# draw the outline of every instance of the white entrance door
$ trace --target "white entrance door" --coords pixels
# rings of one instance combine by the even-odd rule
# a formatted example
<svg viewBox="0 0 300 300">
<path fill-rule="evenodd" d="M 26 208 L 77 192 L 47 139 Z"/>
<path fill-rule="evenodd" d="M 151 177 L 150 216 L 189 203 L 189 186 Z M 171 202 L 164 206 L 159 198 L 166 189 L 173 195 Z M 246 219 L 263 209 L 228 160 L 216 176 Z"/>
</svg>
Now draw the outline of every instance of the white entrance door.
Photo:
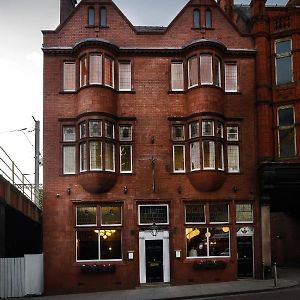
<svg viewBox="0 0 300 300">
<path fill-rule="evenodd" d="M 154 282 L 155 281 L 170 282 L 170 264 L 169 241 L 169 231 L 158 231 L 157 235 L 153 236 L 150 231 L 140 231 L 139 234 L 139 252 L 140 274 L 140 283 Z"/>
</svg>

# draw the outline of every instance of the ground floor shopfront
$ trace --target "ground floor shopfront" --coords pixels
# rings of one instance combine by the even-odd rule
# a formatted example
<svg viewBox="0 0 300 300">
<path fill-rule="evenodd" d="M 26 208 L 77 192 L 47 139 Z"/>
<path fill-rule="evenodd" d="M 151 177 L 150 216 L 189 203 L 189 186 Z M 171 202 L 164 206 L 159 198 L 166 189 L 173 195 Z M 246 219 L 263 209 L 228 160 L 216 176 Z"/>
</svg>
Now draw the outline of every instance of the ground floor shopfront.
<svg viewBox="0 0 300 300">
<path fill-rule="evenodd" d="M 47 294 L 71 292 L 87 292 L 118 289 L 132 288 L 145 284 L 160 282 L 178 285 L 198 283 L 235 280 L 240 277 L 259 277 L 261 269 L 260 214 L 260 209 L 254 201 L 206 201 L 181 199 L 176 203 L 170 200 L 132 201 L 132 205 L 121 201 L 109 201 L 98 202 L 74 201 L 68 206 L 73 217 L 66 231 L 57 236 L 50 232 L 45 239 L 45 289 Z M 57 249 L 66 249 L 62 253 Z M 57 243 L 52 243 L 55 238 Z"/>
</svg>

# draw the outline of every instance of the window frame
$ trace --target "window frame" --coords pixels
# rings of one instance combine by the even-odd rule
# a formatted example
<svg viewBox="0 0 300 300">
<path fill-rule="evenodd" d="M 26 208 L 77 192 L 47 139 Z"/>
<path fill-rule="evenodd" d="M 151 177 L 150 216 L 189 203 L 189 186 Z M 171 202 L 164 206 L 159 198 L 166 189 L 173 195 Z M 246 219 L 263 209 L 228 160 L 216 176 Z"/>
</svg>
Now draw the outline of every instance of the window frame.
<svg viewBox="0 0 300 300">
<path fill-rule="evenodd" d="M 185 144 L 178 144 L 176 143 L 172 145 L 173 159 L 173 173 L 185 173 L 186 171 L 186 160 L 185 155 L 186 157 L 185 148 Z M 183 149 L 183 168 L 184 166 L 183 170 L 175 170 L 175 147 L 182 147 Z"/>
<path fill-rule="evenodd" d="M 193 11 L 193 28 L 198 29 L 202 28 L 201 27 L 201 13 L 199 8 L 195 8 Z"/>
<path fill-rule="evenodd" d="M 97 226 L 98 222 L 97 205 L 91 205 L 85 204 L 87 205 L 79 205 L 75 206 L 75 226 L 78 227 L 92 227 Z M 92 223 L 90 224 L 81 224 L 83 225 L 78 224 L 78 212 L 77 208 L 79 208 L 80 207 L 92 207 L 96 208 L 96 221 L 93 225 Z"/>
<path fill-rule="evenodd" d="M 119 149 L 120 149 L 119 153 L 120 169 L 120 173 L 123 174 L 129 174 L 133 173 L 133 155 L 132 148 L 133 148 L 131 144 L 120 144 Z M 121 148 L 123 147 L 130 147 L 130 167 L 131 167 L 129 171 L 122 171 L 122 153 Z"/>
<path fill-rule="evenodd" d="M 118 62 L 119 70 L 118 78 L 119 82 L 119 91 L 132 91 L 132 65 L 131 61 L 120 61 Z M 121 88 L 121 68 L 120 66 L 122 65 L 129 65 L 130 75 L 130 87 L 128 88 Z"/>
<path fill-rule="evenodd" d="M 253 224 L 254 222 L 254 207 L 253 203 L 249 202 L 243 202 L 241 203 L 235 203 L 235 219 L 237 224 Z M 237 207 L 240 205 L 247 205 L 245 204 L 251 205 L 251 214 L 252 220 L 250 221 L 238 221 L 237 218 Z"/>
<path fill-rule="evenodd" d="M 74 61 L 64 61 L 63 64 L 63 91 L 66 92 L 75 92 L 76 90 L 76 62 Z M 72 79 L 74 88 L 66 88 L 66 76 L 68 72 L 67 73 L 66 66 L 68 65 L 72 65 L 72 68 L 73 70 L 69 70 L 70 73 L 72 71 Z"/>
<path fill-rule="evenodd" d="M 206 8 L 205 11 L 205 26 L 206 30 L 208 28 L 213 28 L 212 15 L 212 10 L 210 8 Z"/>
<path fill-rule="evenodd" d="M 206 204 L 205 203 L 201 204 L 203 203 L 185 203 L 184 207 L 185 217 L 185 225 L 198 225 L 196 224 L 202 225 L 207 224 L 206 208 Z M 205 222 L 187 222 L 186 219 L 187 219 L 186 216 L 186 207 L 189 206 L 200 206 L 198 205 L 203 205 L 204 221 Z"/>
<path fill-rule="evenodd" d="M 198 57 L 199 56 L 195 55 L 188 58 L 188 89 L 195 87 L 199 85 L 199 70 L 198 65 L 199 65 L 198 61 Z M 194 59 L 196 60 L 195 66 L 196 70 L 196 83 L 192 85 L 190 85 L 190 78 L 191 80 L 190 73 L 190 68 L 191 60 L 195 60 Z"/>
<path fill-rule="evenodd" d="M 229 173 L 236 174 L 241 172 L 240 154 L 240 145 L 238 144 L 227 144 L 227 172 Z M 228 148 L 230 147 L 236 147 L 238 149 L 237 153 L 237 157 L 236 161 L 238 162 L 238 170 L 230 170 L 229 167 L 229 153 Z"/>
<path fill-rule="evenodd" d="M 88 27 L 94 27 L 95 25 L 95 11 L 94 7 L 90 6 L 88 8 L 87 20 L 88 20 L 87 24 L 88 22 Z M 91 11 L 93 15 L 92 16 L 90 15 Z M 91 19 L 92 17 L 92 21 Z"/>
<path fill-rule="evenodd" d="M 184 78 L 184 65 L 183 61 L 171 61 L 171 91 L 175 91 L 173 92 L 180 91 L 178 92 L 184 91 L 185 87 Z M 173 66 L 175 65 L 179 65 L 181 66 L 180 71 L 181 69 L 181 79 L 180 77 L 182 88 L 174 88 L 173 85 Z"/>
<path fill-rule="evenodd" d="M 170 224 L 169 211 L 169 204 L 158 204 L 152 203 L 154 204 L 138 204 L 138 225 L 140 226 L 149 225 L 147 226 L 152 225 L 154 224 L 152 223 L 141 223 L 140 216 L 140 207 L 145 206 L 147 207 L 152 206 L 158 207 L 159 206 L 163 206 L 167 207 L 167 222 L 165 223 L 154 223 L 157 225 L 168 225 Z"/>
<path fill-rule="evenodd" d="M 239 74 L 238 63 L 236 62 L 225 62 L 224 73 L 225 81 L 224 88 L 225 92 L 231 93 L 235 93 L 239 91 Z M 236 77 L 235 84 L 235 89 L 230 88 L 226 87 L 228 86 L 227 79 L 226 71 L 228 66 L 235 66 Z"/>
<path fill-rule="evenodd" d="M 228 202 L 213 202 L 208 204 L 209 214 L 209 224 L 215 225 L 226 224 L 230 224 L 230 206 Z M 213 205 L 219 205 L 222 204 L 227 205 L 227 221 L 211 221 L 211 215 L 210 206 Z"/>
<path fill-rule="evenodd" d="M 105 55 L 104 58 L 104 85 L 108 87 L 115 88 L 115 62 L 114 58 L 113 58 L 109 56 Z M 106 61 L 107 60 L 109 60 L 111 63 L 112 82 L 110 86 L 110 84 L 106 82 L 107 78 Z"/>
<path fill-rule="evenodd" d="M 213 71 L 213 55 L 208 53 L 201 53 L 200 56 L 200 63 L 199 61 L 200 67 L 200 84 L 203 85 L 214 85 L 214 81 L 213 78 L 214 76 Z M 210 59 L 210 81 L 202 81 L 203 74 L 202 73 L 202 66 L 203 62 L 202 62 L 204 57 L 209 57 Z"/>
<path fill-rule="evenodd" d="M 107 18 L 107 8 L 105 6 L 101 6 L 99 10 L 99 25 L 100 29 L 101 27 L 103 28 L 108 27 Z M 104 22 L 103 23 L 103 18 L 106 21 Z M 102 12 L 104 12 L 104 17 L 102 13 Z"/>
</svg>

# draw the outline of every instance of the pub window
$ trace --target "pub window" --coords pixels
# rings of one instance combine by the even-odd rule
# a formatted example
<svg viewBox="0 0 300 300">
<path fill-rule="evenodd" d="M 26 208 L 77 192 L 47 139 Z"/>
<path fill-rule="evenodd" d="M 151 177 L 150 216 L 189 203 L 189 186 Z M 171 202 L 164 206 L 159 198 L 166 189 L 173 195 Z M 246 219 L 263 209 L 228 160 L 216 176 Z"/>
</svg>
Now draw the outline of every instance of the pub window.
<svg viewBox="0 0 300 300">
<path fill-rule="evenodd" d="M 106 27 L 107 25 L 107 9 L 105 7 L 101 7 L 100 10 L 100 27 Z"/>
<path fill-rule="evenodd" d="M 185 223 L 188 224 L 194 224 L 201 223 L 205 224 L 205 205 L 203 204 L 188 204 L 186 205 L 185 206 Z"/>
<path fill-rule="evenodd" d="M 114 260 L 118 261 L 122 259 L 121 236 L 121 230 L 117 227 L 122 225 L 121 212 L 121 206 L 109 205 L 104 205 L 100 207 L 86 205 L 76 207 L 76 261 L 80 262 L 85 261 L 99 261 Z M 101 223 L 97 220 L 97 209 L 100 209 Z"/>
<path fill-rule="evenodd" d="M 293 81 L 292 57 L 292 43 L 291 39 L 287 39 L 285 40 L 279 40 L 275 41 L 275 56 L 276 78 L 276 82 L 279 86 L 281 84 L 285 84 Z"/>
<path fill-rule="evenodd" d="M 212 61 L 212 57 L 211 55 L 203 54 L 205 55 L 200 55 L 200 74 L 201 84 L 213 84 L 213 80 Z"/>
<path fill-rule="evenodd" d="M 228 92 L 236 92 L 238 91 L 238 87 L 237 70 L 237 64 L 235 63 L 226 63 L 225 66 L 225 91 Z"/>
<path fill-rule="evenodd" d="M 195 9 L 193 12 L 193 20 L 194 28 L 200 28 L 200 13 L 199 9 Z"/>
<path fill-rule="evenodd" d="M 296 133 L 295 126 L 295 118 L 294 107 L 292 106 L 284 106 L 278 108 L 278 129 L 279 157 L 282 158 L 294 157 L 296 154 L 296 144 L 295 131 Z"/>
<path fill-rule="evenodd" d="M 184 89 L 184 82 L 183 67 L 183 63 L 181 62 L 172 62 L 171 65 L 171 90 L 174 91 L 183 91 Z"/>
<path fill-rule="evenodd" d="M 129 62 L 120 62 L 119 65 L 119 90 L 122 91 L 130 91 L 131 89 L 131 63 Z"/>
<path fill-rule="evenodd" d="M 181 173 L 185 172 L 185 146 L 183 145 L 173 145 L 173 171 L 176 173 Z"/>
<path fill-rule="evenodd" d="M 169 224 L 169 209 L 167 204 L 160 204 L 158 205 L 140 205 L 138 206 L 139 214 L 138 213 L 139 219 L 139 225 L 149 225 L 154 223 L 158 225 Z"/>
<path fill-rule="evenodd" d="M 89 7 L 88 10 L 88 26 L 94 26 L 95 24 L 95 11 L 93 7 Z"/>
<path fill-rule="evenodd" d="M 63 90 L 66 91 L 75 91 L 76 87 L 76 67 L 75 62 L 64 62 L 63 69 Z"/>
<path fill-rule="evenodd" d="M 205 27 L 208 28 L 212 28 L 212 13 L 210 9 L 206 9 L 205 14 Z"/>
<path fill-rule="evenodd" d="M 236 204 L 236 222 L 239 223 L 253 223 L 253 205 L 250 203 L 242 203 L 240 204 Z"/>
<path fill-rule="evenodd" d="M 226 203 L 213 203 L 209 204 L 209 217 L 210 223 L 228 223 L 229 221 L 229 205 Z"/>
<path fill-rule="evenodd" d="M 89 63 L 90 69 L 89 80 L 90 84 L 102 84 L 102 55 L 98 54 L 91 54 L 89 58 Z"/>
<path fill-rule="evenodd" d="M 195 57 L 191 57 L 188 61 L 188 87 L 190 88 L 198 85 L 198 62 L 197 64 L 198 59 L 197 56 L 193 56 Z"/>
</svg>

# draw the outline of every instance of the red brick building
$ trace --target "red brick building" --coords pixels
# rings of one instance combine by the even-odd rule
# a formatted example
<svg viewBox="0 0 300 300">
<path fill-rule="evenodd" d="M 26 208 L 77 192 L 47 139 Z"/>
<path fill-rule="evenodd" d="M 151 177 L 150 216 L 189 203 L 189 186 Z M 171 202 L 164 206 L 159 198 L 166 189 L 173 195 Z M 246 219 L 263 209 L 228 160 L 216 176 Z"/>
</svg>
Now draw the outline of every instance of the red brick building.
<svg viewBox="0 0 300 300">
<path fill-rule="evenodd" d="M 295 49 L 299 49 L 299 8 L 265 9 L 264 1 L 253 0 L 250 8 L 234 7 L 230 1 L 217 3 L 211 0 L 190 0 L 168 27 L 133 26 L 112 1 L 100 1 L 83 0 L 76 6 L 76 0 L 61 0 L 61 23 L 55 31 L 44 31 L 44 228 L 45 284 L 46 293 L 81 292 L 131 288 L 150 282 L 181 284 L 233 280 L 239 277 L 261 277 L 263 263 L 270 266 L 270 197 L 265 197 L 265 174 L 271 162 L 280 158 L 275 154 L 277 133 L 281 128 L 274 129 L 277 89 L 272 86 L 275 73 L 273 60 L 282 58 L 272 48 L 277 38 L 287 38 L 270 32 L 270 21 L 278 17 L 278 13 L 288 15 L 294 29 L 286 32 L 287 36 L 295 38 Z M 285 89 L 299 92 L 299 72 L 294 70 L 292 81 Z M 259 185 L 256 177 L 259 157 L 261 180 Z M 292 50 L 293 62 L 300 53 Z"/>
</svg>

